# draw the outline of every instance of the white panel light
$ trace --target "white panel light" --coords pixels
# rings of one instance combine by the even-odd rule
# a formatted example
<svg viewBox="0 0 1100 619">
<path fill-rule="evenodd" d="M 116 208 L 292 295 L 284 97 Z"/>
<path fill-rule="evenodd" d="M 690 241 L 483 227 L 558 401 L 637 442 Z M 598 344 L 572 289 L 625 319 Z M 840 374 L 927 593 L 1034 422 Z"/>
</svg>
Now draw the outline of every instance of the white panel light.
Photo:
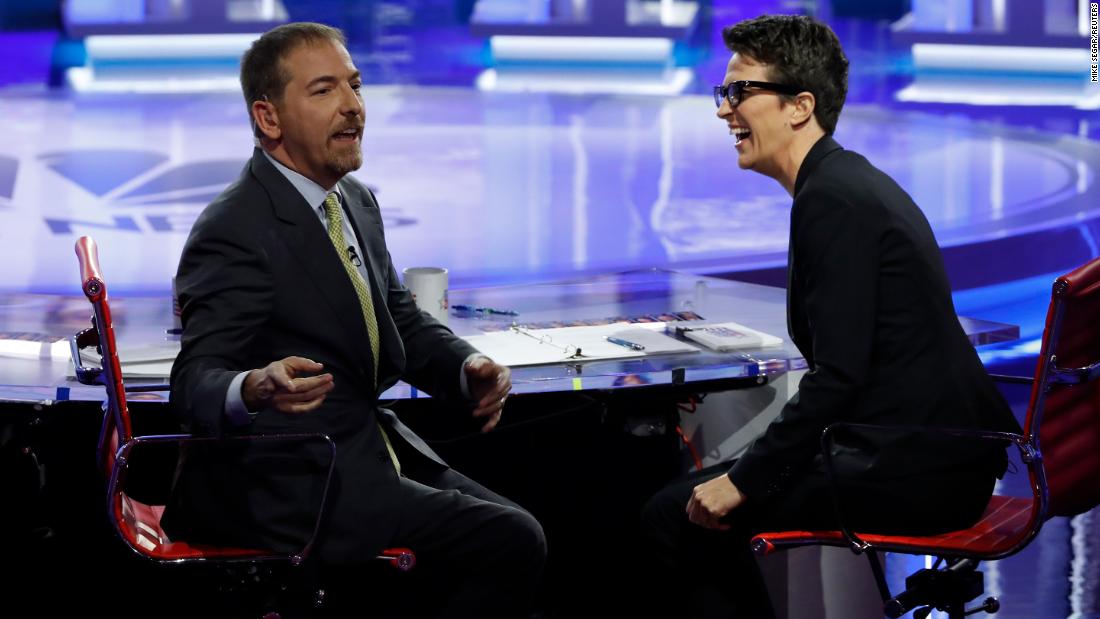
<svg viewBox="0 0 1100 619">
<path fill-rule="evenodd" d="M 651 76 L 639 75 L 628 72 L 621 73 L 584 71 L 564 71 L 557 72 L 489 69 L 482 72 L 476 80 L 477 89 L 484 91 L 509 92 L 549 92 L 567 94 L 589 94 L 593 93 L 631 95 L 680 95 L 693 79 L 691 69 L 678 69 L 663 71 Z"/>
<path fill-rule="evenodd" d="M 502 35 L 490 37 L 490 45 L 494 61 L 534 61 L 581 62 L 651 64 L 668 61 L 674 45 L 670 39 L 651 37 L 583 37 L 561 36 L 523 36 Z"/>
<path fill-rule="evenodd" d="M 100 35 L 90 36 L 85 39 L 85 47 L 92 62 L 99 61 L 180 59 L 239 58 L 260 35 L 256 34 L 189 34 L 185 35 Z"/>
<path fill-rule="evenodd" d="M 1009 72 L 1026 72 L 1046 74 L 1085 74 L 1089 65 L 1089 54 L 1088 49 L 974 45 L 917 43 L 912 46 L 914 64 L 917 69 L 935 69 L 1000 71 Z"/>
</svg>

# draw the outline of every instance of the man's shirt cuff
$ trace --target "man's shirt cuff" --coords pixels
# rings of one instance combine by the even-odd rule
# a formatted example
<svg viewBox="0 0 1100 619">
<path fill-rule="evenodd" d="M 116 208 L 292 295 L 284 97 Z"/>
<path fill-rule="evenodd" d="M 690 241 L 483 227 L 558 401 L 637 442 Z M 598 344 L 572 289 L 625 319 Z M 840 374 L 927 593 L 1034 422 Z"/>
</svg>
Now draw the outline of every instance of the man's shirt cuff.
<svg viewBox="0 0 1100 619">
<path fill-rule="evenodd" d="M 243 400 L 241 389 L 248 372 L 241 372 L 234 377 L 227 390 L 224 409 L 225 415 L 231 425 L 238 427 L 248 425 L 252 420 L 253 415 L 248 409 Z"/>
<path fill-rule="evenodd" d="M 461 395 L 468 401 L 473 401 L 473 398 L 469 391 L 465 367 L 475 359 L 479 357 L 488 357 L 482 353 L 478 352 L 470 354 L 463 362 L 460 367 L 460 373 L 459 380 Z"/>
</svg>

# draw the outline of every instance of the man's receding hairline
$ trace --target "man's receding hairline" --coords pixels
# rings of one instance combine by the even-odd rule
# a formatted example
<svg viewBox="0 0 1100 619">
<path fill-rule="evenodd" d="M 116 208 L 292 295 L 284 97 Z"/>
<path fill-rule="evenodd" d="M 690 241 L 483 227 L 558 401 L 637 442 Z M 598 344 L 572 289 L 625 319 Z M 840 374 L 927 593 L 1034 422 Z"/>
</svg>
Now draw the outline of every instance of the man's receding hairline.
<svg viewBox="0 0 1100 619">
<path fill-rule="evenodd" d="M 318 37 L 305 38 L 297 41 L 292 45 L 286 49 L 284 53 L 277 58 L 277 65 L 276 69 L 284 73 L 287 79 L 283 85 L 283 91 L 279 93 L 275 93 L 274 98 L 281 100 L 287 89 L 295 77 L 286 65 L 287 59 L 298 50 L 307 47 L 321 47 L 326 42 L 335 44 L 347 51 L 343 43 L 338 38 L 322 35 Z"/>
</svg>

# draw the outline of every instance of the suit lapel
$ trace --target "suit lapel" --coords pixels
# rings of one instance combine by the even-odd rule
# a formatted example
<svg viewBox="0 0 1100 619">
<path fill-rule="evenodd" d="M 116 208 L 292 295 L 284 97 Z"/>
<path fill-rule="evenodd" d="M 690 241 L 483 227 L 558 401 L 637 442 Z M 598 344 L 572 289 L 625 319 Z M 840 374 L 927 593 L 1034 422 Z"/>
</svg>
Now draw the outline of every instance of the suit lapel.
<svg viewBox="0 0 1100 619">
<path fill-rule="evenodd" d="M 787 270 L 786 304 L 787 306 L 787 322 L 788 334 L 794 342 L 796 338 L 795 337 L 794 320 L 793 316 L 794 308 L 793 285 L 795 280 L 794 273 L 795 264 L 794 259 L 794 250 L 793 227 L 789 239 Z"/>
<path fill-rule="evenodd" d="M 380 366 L 379 379 L 380 385 L 384 380 L 389 368 L 404 368 L 403 344 L 387 304 L 388 292 L 388 260 L 383 261 L 382 257 L 387 255 L 382 235 L 379 209 L 372 196 L 350 180 L 342 179 L 339 184 L 347 203 L 347 211 L 350 215 L 351 222 L 362 242 L 362 254 L 365 258 L 372 298 L 379 329 L 380 349 Z"/>
<path fill-rule="evenodd" d="M 795 251 L 797 246 L 796 231 L 799 227 L 796 219 L 799 215 L 797 208 L 792 207 L 790 225 L 787 276 L 787 312 L 788 332 L 792 340 L 812 368 L 814 363 L 810 327 L 802 305 L 802 294 L 796 265 L 797 259 Z M 805 183 L 828 154 L 843 149 L 831 136 L 823 136 L 814 145 L 807 154 L 802 163 L 796 176 L 794 191 L 794 199 L 796 206 L 798 197 Z"/>
<path fill-rule="evenodd" d="M 369 377 L 373 360 L 368 346 L 354 344 L 367 342 L 367 331 L 361 313 L 353 310 L 359 307 L 358 298 L 329 238 L 325 233 L 317 216 L 295 188 L 266 158 L 257 148 L 251 163 L 252 173 L 268 193 L 278 224 L 275 231 L 294 255 L 298 264 L 305 270 L 320 293 L 321 298 L 347 337 L 338 338 L 349 343 L 350 357 L 363 363 Z M 327 322 L 322 315 L 313 318 L 322 324 Z"/>
<path fill-rule="evenodd" d="M 792 236 L 788 253 L 787 284 L 787 319 L 788 333 L 792 341 L 812 367 L 813 361 L 812 341 L 807 335 L 807 321 L 802 302 L 803 294 L 799 282 L 794 251 L 795 243 Z"/>
</svg>

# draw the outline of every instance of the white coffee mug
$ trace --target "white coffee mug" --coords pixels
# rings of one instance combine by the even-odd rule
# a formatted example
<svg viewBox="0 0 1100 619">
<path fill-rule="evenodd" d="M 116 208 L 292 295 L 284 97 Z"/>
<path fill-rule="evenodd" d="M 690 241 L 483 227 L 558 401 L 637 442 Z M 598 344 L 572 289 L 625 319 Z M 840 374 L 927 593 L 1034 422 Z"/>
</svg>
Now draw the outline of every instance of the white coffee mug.
<svg viewBox="0 0 1100 619">
<path fill-rule="evenodd" d="M 444 325 L 448 325 L 448 312 L 449 308 L 448 291 L 448 272 L 446 268 L 436 267 L 410 267 L 403 270 L 404 284 L 410 291 L 419 308 L 428 313 Z"/>
</svg>

